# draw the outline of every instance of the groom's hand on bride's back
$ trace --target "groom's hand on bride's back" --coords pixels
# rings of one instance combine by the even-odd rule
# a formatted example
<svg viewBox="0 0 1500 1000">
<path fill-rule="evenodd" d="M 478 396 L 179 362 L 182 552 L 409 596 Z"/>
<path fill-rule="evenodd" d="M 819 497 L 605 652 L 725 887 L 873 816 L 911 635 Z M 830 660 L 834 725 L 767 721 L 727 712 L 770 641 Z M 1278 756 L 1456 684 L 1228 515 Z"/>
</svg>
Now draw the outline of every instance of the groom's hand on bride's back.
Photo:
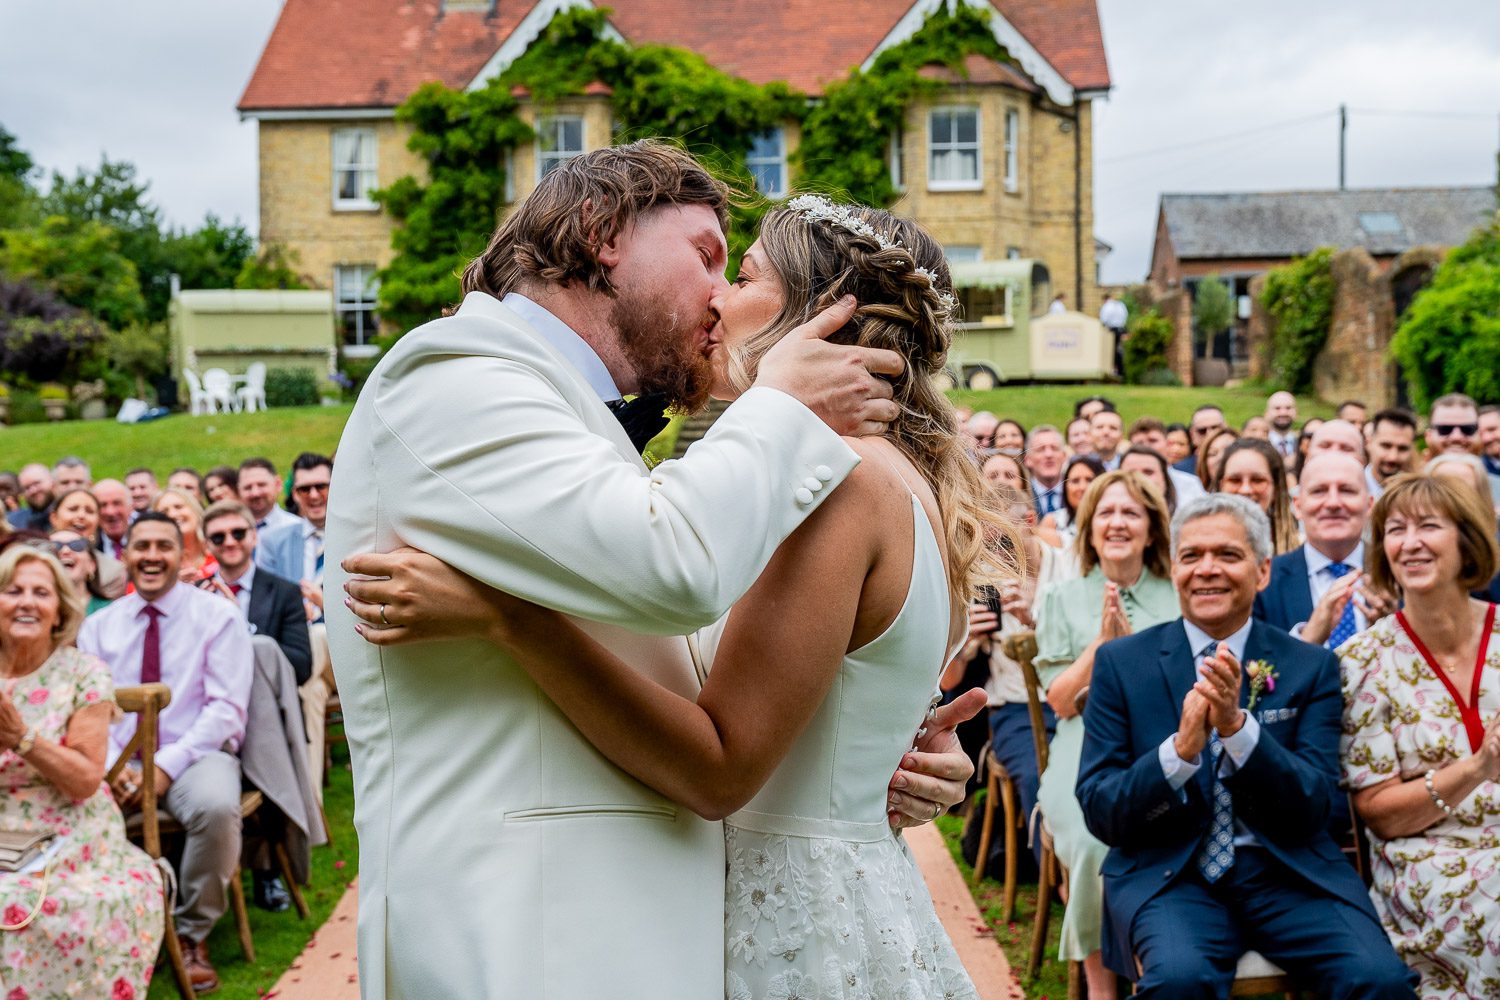
<svg viewBox="0 0 1500 1000">
<path fill-rule="evenodd" d="M 854 296 L 846 296 L 782 338 L 762 357 L 755 385 L 781 390 L 799 400 L 841 436 L 860 436 L 882 434 L 899 413 L 888 382 L 876 376 L 901 374 L 906 364 L 899 354 L 886 350 L 828 343 L 826 338 L 846 325 L 857 308 Z"/>
</svg>

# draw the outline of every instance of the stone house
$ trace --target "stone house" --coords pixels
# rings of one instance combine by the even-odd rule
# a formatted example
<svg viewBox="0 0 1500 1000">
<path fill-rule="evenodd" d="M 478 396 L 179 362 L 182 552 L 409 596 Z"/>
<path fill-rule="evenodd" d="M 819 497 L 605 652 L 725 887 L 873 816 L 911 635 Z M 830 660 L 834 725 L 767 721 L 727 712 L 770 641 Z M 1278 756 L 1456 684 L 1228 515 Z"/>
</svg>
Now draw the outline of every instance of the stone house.
<svg viewBox="0 0 1500 1000">
<path fill-rule="evenodd" d="M 956 261 L 1027 257 L 1041 261 L 1076 308 L 1097 310 L 1093 231 L 1092 102 L 1108 93 L 1110 81 L 1095 0 L 699 0 L 612 0 L 608 26 L 627 42 L 671 44 L 696 51 L 715 66 L 759 85 L 778 79 L 816 99 L 822 88 L 914 34 L 931 11 L 961 3 L 988 13 L 995 36 L 1014 62 L 970 58 L 963 77 L 935 65 L 925 72 L 948 85 L 938 99 L 911 107 L 891 137 L 889 165 L 901 195 L 892 208 L 927 225 Z M 392 223 L 367 192 L 425 170 L 393 112 L 419 84 L 433 79 L 455 88 L 478 88 L 515 62 L 559 11 L 594 4 L 579 0 L 287 0 L 237 108 L 259 124 L 260 239 L 296 250 L 301 269 L 334 293 L 344 349 L 351 354 L 369 353 L 377 327 L 374 271 L 390 261 Z M 514 149 L 506 199 L 522 199 L 554 161 L 610 143 L 614 127 L 608 90 L 601 85 L 548 107 L 541 119 L 522 96 L 521 116 L 539 133 L 536 143 Z M 801 138 L 795 123 L 757 138 L 748 163 L 763 193 L 781 195 L 798 181 L 789 161 Z"/>
</svg>

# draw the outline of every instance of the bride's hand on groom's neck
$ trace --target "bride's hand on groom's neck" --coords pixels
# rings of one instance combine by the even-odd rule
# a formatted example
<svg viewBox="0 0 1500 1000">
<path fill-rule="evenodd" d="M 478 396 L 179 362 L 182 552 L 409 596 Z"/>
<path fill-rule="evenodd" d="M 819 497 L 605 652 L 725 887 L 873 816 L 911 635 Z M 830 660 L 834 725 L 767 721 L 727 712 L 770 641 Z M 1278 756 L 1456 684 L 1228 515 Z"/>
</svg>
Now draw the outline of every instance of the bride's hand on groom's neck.
<svg viewBox="0 0 1500 1000">
<path fill-rule="evenodd" d="M 899 414 L 889 383 L 878 375 L 899 375 L 905 368 L 904 360 L 894 351 L 828 343 L 825 338 L 846 326 L 857 308 L 853 296 L 847 296 L 795 329 L 770 348 L 761 360 L 755 385 L 781 390 L 800 401 L 837 433 L 844 436 L 880 435 Z"/>
</svg>

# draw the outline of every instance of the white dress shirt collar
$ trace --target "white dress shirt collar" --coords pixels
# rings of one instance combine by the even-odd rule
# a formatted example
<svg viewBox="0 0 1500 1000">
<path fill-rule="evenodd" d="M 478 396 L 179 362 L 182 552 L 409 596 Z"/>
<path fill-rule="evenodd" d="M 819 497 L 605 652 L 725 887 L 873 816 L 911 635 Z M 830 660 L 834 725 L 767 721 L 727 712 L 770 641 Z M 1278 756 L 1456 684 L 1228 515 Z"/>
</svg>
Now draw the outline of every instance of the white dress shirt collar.
<svg viewBox="0 0 1500 1000">
<path fill-rule="evenodd" d="M 607 368 L 592 347 L 572 329 L 548 310 L 527 297 L 511 291 L 500 301 L 524 320 L 577 371 L 605 403 L 623 398 Z"/>
<path fill-rule="evenodd" d="M 1237 630 L 1223 640 L 1215 640 L 1195 624 L 1184 618 L 1183 622 L 1190 649 L 1196 661 L 1209 643 L 1217 641 L 1220 646 L 1226 646 L 1240 663 L 1244 664 L 1244 652 L 1254 619 L 1249 619 Z"/>
<path fill-rule="evenodd" d="M 1304 543 L 1303 547 L 1304 555 L 1307 565 L 1309 578 L 1315 578 L 1319 574 L 1325 571 L 1334 561 L 1315 548 L 1311 543 Z M 1361 569 L 1364 565 L 1364 545 L 1362 540 L 1346 559 L 1342 560 L 1343 564 L 1355 569 Z"/>
</svg>

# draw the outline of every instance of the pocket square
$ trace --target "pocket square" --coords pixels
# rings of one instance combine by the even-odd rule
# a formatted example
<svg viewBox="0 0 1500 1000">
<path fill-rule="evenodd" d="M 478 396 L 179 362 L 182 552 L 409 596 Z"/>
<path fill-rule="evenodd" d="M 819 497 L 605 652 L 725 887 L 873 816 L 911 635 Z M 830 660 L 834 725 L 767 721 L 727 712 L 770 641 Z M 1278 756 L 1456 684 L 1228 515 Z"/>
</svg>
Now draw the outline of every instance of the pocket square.
<svg viewBox="0 0 1500 1000">
<path fill-rule="evenodd" d="M 1286 707 L 1274 709 L 1265 709 L 1256 713 L 1258 721 L 1262 724 L 1274 723 L 1288 721 L 1296 717 L 1299 711 L 1298 707 Z"/>
</svg>

